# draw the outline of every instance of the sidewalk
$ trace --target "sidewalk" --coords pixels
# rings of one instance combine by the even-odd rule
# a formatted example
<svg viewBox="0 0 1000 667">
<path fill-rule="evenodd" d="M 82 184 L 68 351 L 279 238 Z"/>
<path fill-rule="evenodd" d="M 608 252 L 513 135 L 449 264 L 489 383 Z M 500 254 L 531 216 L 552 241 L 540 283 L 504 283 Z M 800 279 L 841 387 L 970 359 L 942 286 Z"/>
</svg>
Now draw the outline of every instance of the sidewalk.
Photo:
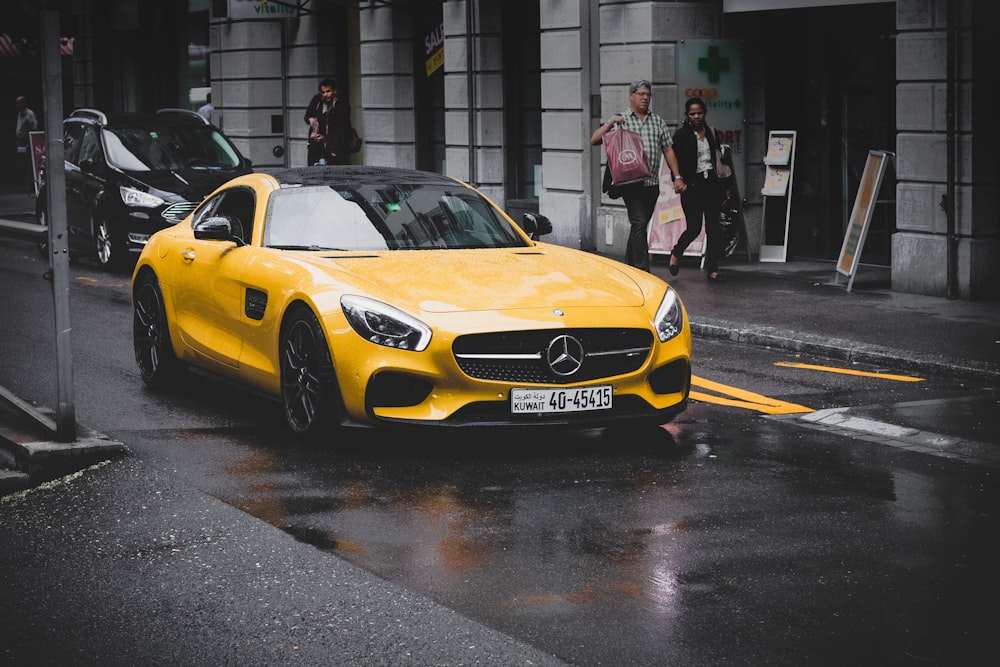
<svg viewBox="0 0 1000 667">
<path fill-rule="evenodd" d="M 677 278 L 669 275 L 666 256 L 653 262 L 652 271 L 678 289 L 688 311 L 694 337 L 717 338 L 825 356 L 835 360 L 868 364 L 912 373 L 954 375 L 987 383 L 1000 384 L 1000 301 L 965 301 L 891 291 L 890 267 L 860 265 L 849 293 L 846 288 L 848 278 L 837 273 L 835 261 L 793 259 L 787 262 L 750 262 L 738 252 L 721 265 L 729 280 L 720 284 L 709 284 L 693 258 L 686 259 Z"/>
<path fill-rule="evenodd" d="M 669 276 L 666 256 L 655 256 L 651 271 L 678 289 L 688 311 L 694 336 L 796 351 L 841 361 L 918 374 L 953 375 L 988 384 L 1000 385 L 1000 301 L 974 302 L 891 292 L 891 270 L 887 267 L 860 265 L 850 292 L 846 289 L 847 277 L 837 274 L 834 261 L 792 260 L 785 262 L 749 262 L 739 251 L 721 266 L 729 281 L 719 284 L 708 284 L 695 258 L 686 258 L 677 277 Z M 1 470 L 6 465 L 24 470 L 26 465 L 68 466 L 92 463 L 94 455 L 109 457 L 125 452 L 123 446 L 81 429 L 88 436 L 68 445 L 38 442 L 44 432 L 25 425 L 24 420 L 11 421 L 18 413 L 0 399 L 0 495 L 31 485 L 24 474 Z M 0 233 L 29 229 L 34 216 L 34 196 L 0 190 Z"/>
</svg>

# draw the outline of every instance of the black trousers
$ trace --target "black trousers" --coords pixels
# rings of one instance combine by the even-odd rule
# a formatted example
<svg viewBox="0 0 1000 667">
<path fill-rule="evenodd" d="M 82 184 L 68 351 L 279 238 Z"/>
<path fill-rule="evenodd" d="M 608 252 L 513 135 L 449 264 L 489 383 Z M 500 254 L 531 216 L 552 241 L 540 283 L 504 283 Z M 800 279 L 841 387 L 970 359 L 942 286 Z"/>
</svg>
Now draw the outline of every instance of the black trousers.
<svg viewBox="0 0 1000 667">
<path fill-rule="evenodd" d="M 648 247 L 648 225 L 652 217 L 659 194 L 659 185 L 647 186 L 640 184 L 624 186 L 622 197 L 625 203 L 630 226 L 629 234 L 626 246 L 626 263 L 642 270 L 650 271 L 650 261 Z"/>
<path fill-rule="evenodd" d="M 349 153 L 342 155 L 333 156 L 324 145 L 314 142 L 309 142 L 307 150 L 307 165 L 314 166 L 321 158 L 326 160 L 327 165 L 339 164 L 337 165 L 347 165 L 351 164 L 351 157 Z"/>
<path fill-rule="evenodd" d="M 722 249 L 720 219 L 722 196 L 720 182 L 714 170 L 709 172 L 709 177 L 705 179 L 701 173 L 689 182 L 685 180 L 686 188 L 680 197 L 686 221 L 686 227 L 670 254 L 680 259 L 689 245 L 696 239 L 702 228 L 703 218 L 706 232 L 706 247 L 704 267 L 705 271 L 710 274 L 717 271 Z"/>
</svg>

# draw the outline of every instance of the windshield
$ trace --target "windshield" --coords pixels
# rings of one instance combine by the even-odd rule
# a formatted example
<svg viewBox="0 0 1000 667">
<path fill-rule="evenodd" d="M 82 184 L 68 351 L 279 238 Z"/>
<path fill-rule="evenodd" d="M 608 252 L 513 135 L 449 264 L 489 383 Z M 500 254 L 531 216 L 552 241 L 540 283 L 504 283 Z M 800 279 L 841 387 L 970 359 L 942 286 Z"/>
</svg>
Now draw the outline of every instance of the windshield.
<svg viewBox="0 0 1000 667">
<path fill-rule="evenodd" d="M 155 128 L 123 127 L 107 128 L 103 130 L 109 162 L 118 168 L 129 171 L 175 170 L 184 168 L 207 170 L 229 170 L 240 166 L 240 157 L 228 140 L 215 129 L 209 126 L 162 126 Z"/>
<path fill-rule="evenodd" d="M 460 186 L 409 184 L 393 187 L 356 185 L 350 189 L 338 190 L 328 186 L 286 187 L 272 194 L 269 201 L 264 234 L 264 246 L 301 249 L 373 250 L 519 247 L 529 245 L 488 202 L 473 190 Z"/>
</svg>

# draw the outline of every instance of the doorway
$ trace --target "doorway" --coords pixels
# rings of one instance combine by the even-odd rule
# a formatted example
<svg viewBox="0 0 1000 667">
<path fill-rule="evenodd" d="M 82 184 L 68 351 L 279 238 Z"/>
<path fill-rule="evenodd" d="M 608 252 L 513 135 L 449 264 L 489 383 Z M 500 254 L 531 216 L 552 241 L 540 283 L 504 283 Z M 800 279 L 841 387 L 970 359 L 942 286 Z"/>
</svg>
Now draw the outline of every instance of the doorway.
<svg viewBox="0 0 1000 667">
<path fill-rule="evenodd" d="M 874 4 L 726 14 L 726 36 L 745 39 L 748 58 L 760 58 L 765 78 L 765 122 L 767 130 L 797 130 L 797 140 L 788 243 L 788 256 L 837 260 L 869 150 L 895 151 L 895 3 Z M 883 181 L 862 255 L 862 262 L 887 266 L 891 264 L 891 237 L 895 229 L 895 172 L 890 167 Z"/>
</svg>

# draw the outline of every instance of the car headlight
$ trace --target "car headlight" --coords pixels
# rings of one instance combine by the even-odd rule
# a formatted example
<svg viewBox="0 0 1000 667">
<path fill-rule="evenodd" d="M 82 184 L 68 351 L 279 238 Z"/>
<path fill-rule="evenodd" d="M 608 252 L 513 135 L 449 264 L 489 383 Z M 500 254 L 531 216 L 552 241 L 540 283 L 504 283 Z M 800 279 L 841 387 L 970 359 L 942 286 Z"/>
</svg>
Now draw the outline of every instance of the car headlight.
<svg viewBox="0 0 1000 667">
<path fill-rule="evenodd" d="M 131 187 L 124 186 L 120 186 L 120 194 L 123 201 L 127 206 L 154 208 L 162 205 L 166 202 L 159 197 L 139 190 Z"/>
<path fill-rule="evenodd" d="M 422 352 L 429 344 L 431 337 L 431 331 L 429 327 L 417 319 L 400 310 L 386 304 L 365 297 L 346 295 L 341 298 L 341 305 L 348 322 L 357 333 L 368 341 L 388 347 Z"/>
<path fill-rule="evenodd" d="M 654 325 L 658 336 L 661 342 L 666 342 L 679 334 L 683 327 L 683 312 L 680 300 L 677 293 L 669 286 L 658 308 L 654 321 Z"/>
</svg>

